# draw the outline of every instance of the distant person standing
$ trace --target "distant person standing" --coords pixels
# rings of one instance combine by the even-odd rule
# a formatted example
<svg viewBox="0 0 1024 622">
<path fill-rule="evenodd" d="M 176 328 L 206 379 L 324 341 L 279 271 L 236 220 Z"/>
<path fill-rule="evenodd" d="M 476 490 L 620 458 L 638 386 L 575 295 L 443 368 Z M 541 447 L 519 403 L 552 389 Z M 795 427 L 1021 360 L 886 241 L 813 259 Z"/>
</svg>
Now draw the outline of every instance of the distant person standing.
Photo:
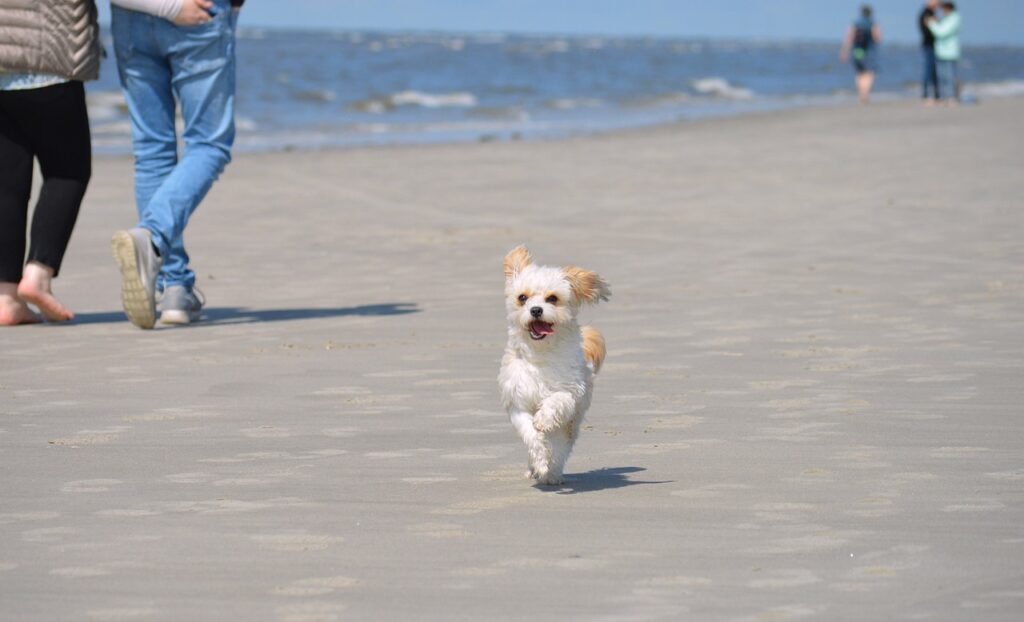
<svg viewBox="0 0 1024 622">
<path fill-rule="evenodd" d="M 848 56 L 852 61 L 856 74 L 855 81 L 860 103 L 867 104 L 878 67 L 878 46 L 881 41 L 881 30 L 872 18 L 872 8 L 868 5 L 862 5 L 860 17 L 850 26 L 840 51 L 840 62 L 846 62 Z"/>
<path fill-rule="evenodd" d="M 941 20 L 933 19 L 927 22 L 929 28 L 935 38 L 935 51 L 938 79 L 938 99 L 947 101 L 951 104 L 959 103 L 960 89 L 958 74 L 958 64 L 961 54 L 960 37 L 961 19 L 954 2 L 943 2 L 941 5 L 943 13 Z"/>
<path fill-rule="evenodd" d="M 927 105 L 931 105 L 938 100 L 938 79 L 935 50 L 935 38 L 929 26 L 928 22 L 935 19 L 937 10 L 940 4 L 940 0 L 928 0 L 918 19 L 918 24 L 921 36 L 922 59 L 923 63 L 922 84 L 922 98 Z"/>
</svg>

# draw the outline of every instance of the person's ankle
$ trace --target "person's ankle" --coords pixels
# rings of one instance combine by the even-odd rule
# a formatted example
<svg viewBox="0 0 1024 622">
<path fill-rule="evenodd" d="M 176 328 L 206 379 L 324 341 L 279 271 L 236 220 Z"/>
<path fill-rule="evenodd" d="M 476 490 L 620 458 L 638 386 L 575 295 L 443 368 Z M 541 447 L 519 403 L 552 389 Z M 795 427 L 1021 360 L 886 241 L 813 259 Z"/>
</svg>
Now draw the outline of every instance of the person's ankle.
<svg viewBox="0 0 1024 622">
<path fill-rule="evenodd" d="M 21 280 L 17 285 L 17 292 L 19 297 L 24 298 L 39 293 L 43 293 L 50 292 L 53 272 L 53 269 L 40 263 L 32 261 L 27 263 L 23 269 L 23 276 Z"/>
<path fill-rule="evenodd" d="M 18 283 L 8 282 L 0 282 L 0 326 L 11 326 L 21 324 L 31 324 L 39 322 L 39 318 L 27 305 L 17 293 Z"/>
<path fill-rule="evenodd" d="M 17 294 L 23 303 L 31 303 L 37 307 L 45 319 L 52 322 L 68 321 L 74 318 L 74 314 L 61 303 L 52 293 L 52 283 L 55 269 L 39 262 L 31 261 L 23 268 L 23 277 L 17 288 Z"/>
<path fill-rule="evenodd" d="M 6 299 L 17 299 L 17 288 L 19 283 L 2 281 L 0 284 L 0 301 L 6 301 Z"/>
</svg>

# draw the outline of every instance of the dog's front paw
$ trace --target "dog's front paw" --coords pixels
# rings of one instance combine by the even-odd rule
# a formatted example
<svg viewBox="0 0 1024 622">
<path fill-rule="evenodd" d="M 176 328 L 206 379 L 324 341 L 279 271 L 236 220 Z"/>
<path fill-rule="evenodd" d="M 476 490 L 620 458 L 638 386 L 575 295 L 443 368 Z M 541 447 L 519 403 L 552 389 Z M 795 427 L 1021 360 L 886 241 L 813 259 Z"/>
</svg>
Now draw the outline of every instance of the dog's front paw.
<svg viewBox="0 0 1024 622">
<path fill-rule="evenodd" d="M 557 428 L 557 423 L 553 414 L 542 409 L 533 417 L 533 424 L 536 431 L 540 433 L 545 433 Z"/>
</svg>

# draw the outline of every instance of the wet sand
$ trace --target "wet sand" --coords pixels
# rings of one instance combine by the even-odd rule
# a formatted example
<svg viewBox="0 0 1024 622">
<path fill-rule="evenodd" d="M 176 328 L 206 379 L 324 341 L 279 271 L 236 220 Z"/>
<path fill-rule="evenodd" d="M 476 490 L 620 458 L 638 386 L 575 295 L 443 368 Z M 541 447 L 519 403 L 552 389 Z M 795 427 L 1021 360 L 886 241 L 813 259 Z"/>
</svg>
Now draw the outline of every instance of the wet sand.
<svg viewBox="0 0 1024 622">
<path fill-rule="evenodd" d="M 911 103 L 770 114 L 552 142 L 388 148 L 238 156 L 189 225 L 188 244 L 209 306 L 205 323 L 143 332 L 124 321 L 108 241 L 113 230 L 132 225 L 131 160 L 100 158 L 56 292 L 78 317 L 73 324 L 0 329 L 0 618 L 7 620 L 681 620 L 1019 620 L 1024 610 L 1024 192 L 1024 99 L 1006 99 L 958 109 L 923 109 Z M 584 313 L 608 338 L 609 356 L 563 488 L 537 488 L 522 478 L 526 454 L 500 407 L 495 379 L 504 341 L 501 258 L 520 242 L 542 263 L 574 263 L 598 271 L 612 283 L 612 301 Z"/>
</svg>

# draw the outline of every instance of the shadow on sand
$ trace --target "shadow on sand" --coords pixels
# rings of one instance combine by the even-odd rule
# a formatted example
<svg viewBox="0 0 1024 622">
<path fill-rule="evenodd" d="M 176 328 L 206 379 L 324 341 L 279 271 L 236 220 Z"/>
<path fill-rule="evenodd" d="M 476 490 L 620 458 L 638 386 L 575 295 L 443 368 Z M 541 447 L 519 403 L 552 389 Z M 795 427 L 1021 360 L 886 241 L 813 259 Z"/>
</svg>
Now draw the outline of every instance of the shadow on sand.
<svg viewBox="0 0 1024 622">
<path fill-rule="evenodd" d="M 538 484 L 533 485 L 537 489 L 558 494 L 573 494 L 619 488 L 636 485 L 642 485 L 672 483 L 672 480 L 654 481 L 632 480 L 627 477 L 628 474 L 645 471 L 646 469 L 639 467 L 616 467 L 592 470 L 584 473 L 566 474 L 564 484 L 556 486 L 550 486 Z"/>
<path fill-rule="evenodd" d="M 415 303 L 386 303 L 384 304 L 364 305 L 352 307 L 330 308 L 262 309 L 252 309 L 237 307 L 209 307 L 204 310 L 202 320 L 189 326 L 202 326 L 256 323 L 328 318 L 350 316 L 391 316 L 421 312 Z M 113 323 L 128 322 L 123 311 L 112 312 L 78 313 L 73 321 L 62 325 Z"/>
</svg>

